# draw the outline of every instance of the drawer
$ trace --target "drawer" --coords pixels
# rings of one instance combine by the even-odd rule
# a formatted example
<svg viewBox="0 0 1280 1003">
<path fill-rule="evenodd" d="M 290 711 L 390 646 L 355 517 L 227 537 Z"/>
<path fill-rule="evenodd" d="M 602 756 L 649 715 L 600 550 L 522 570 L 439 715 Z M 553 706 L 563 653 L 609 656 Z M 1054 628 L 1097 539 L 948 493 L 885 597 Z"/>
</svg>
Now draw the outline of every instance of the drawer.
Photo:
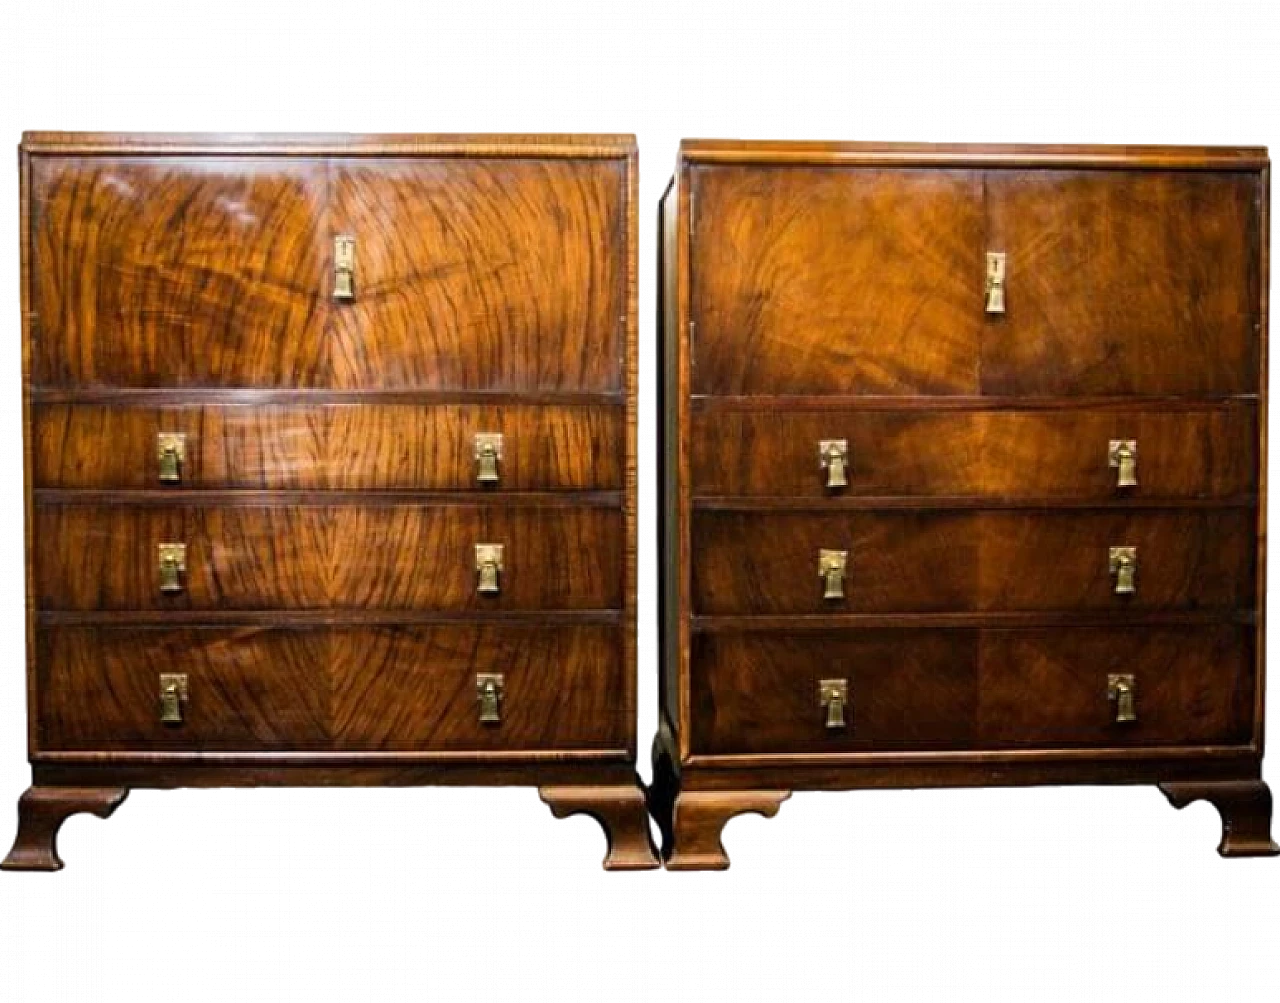
<svg viewBox="0 0 1280 1003">
<path fill-rule="evenodd" d="M 46 404 L 34 407 L 33 455 L 37 487 L 67 488 L 142 488 L 171 486 L 216 488 L 467 491 L 620 490 L 623 486 L 623 410 L 616 406 L 452 405 L 428 406 L 365 404 L 314 406 L 186 406 L 155 408 Z M 478 483 L 477 436 L 501 435 L 496 483 Z M 159 437 L 182 435 L 176 481 L 161 481 Z"/>
<path fill-rule="evenodd" d="M 1244 745 L 1252 738 L 1255 687 L 1253 628 L 1226 625 L 1129 630 L 1108 628 L 892 630 L 833 632 L 695 634 L 691 675 L 691 716 L 694 751 L 705 754 L 786 754 L 891 751 L 993 750 L 1217 744 Z M 847 684 L 843 726 L 831 727 L 821 697 L 822 680 L 840 680 Z M 1134 721 L 1118 722 L 1119 700 L 1110 693 L 1112 675 L 1132 677 Z"/>
<path fill-rule="evenodd" d="M 979 340 L 984 323 L 981 294 L 984 229 L 983 172 L 809 168 L 759 169 L 748 166 L 700 166 L 692 168 L 692 318 L 697 326 L 692 358 L 692 393 L 714 395 L 834 393 L 859 394 L 970 394 L 978 392 Z"/>
<path fill-rule="evenodd" d="M 874 613 L 995 610 L 1088 610 L 1251 608 L 1255 598 L 1255 509 L 1215 510 L 1126 510 L 1044 512 L 880 511 L 811 514 L 701 510 L 694 515 L 692 578 L 694 609 L 697 614 Z M 823 549 L 846 554 L 841 598 L 823 598 L 828 588 L 818 566 Z M 1122 576 L 1110 563 L 1114 547 L 1134 548 L 1133 593 L 1118 594 Z"/>
<path fill-rule="evenodd" d="M 213 750 L 488 751 L 626 748 L 629 720 L 618 628 L 607 626 L 450 625 L 304 629 L 229 627 L 53 627 L 40 629 L 40 747 L 44 750 Z M 179 725 L 160 722 L 160 674 L 186 674 L 187 695 Z M 501 674 L 500 722 L 480 723 L 476 674 Z"/>
<path fill-rule="evenodd" d="M 49 610 L 102 610 L 409 609 L 461 611 L 619 609 L 622 603 L 624 527 L 621 509 L 571 506 L 357 504 L 345 505 L 294 504 L 285 495 L 271 504 L 112 506 L 49 503 L 37 507 L 35 530 L 35 573 L 40 606 Z M 476 547 L 487 543 L 503 546 L 497 593 L 480 594 Z M 161 591 L 160 544 L 183 544 L 186 550 L 179 591 Z"/>
<path fill-rule="evenodd" d="M 997 498 L 1224 498 L 1257 492 L 1257 410 L 1252 404 L 1159 412 L 1126 410 L 1089 412 L 1059 411 L 928 412 L 823 410 L 814 412 L 694 411 L 690 438 L 695 496 L 779 496 L 803 498 L 874 496 L 977 496 Z M 1136 444 L 1136 486 L 1118 487 L 1118 467 L 1111 466 L 1110 445 L 1114 440 Z M 828 488 L 829 472 L 821 461 L 821 442 L 843 442 L 844 487 Z"/>
<path fill-rule="evenodd" d="M 1044 395 L 1258 393 L 1260 277 L 1258 268 L 1260 183 L 1254 171 L 992 171 L 986 179 L 986 209 L 990 222 L 990 249 L 1006 253 L 1006 313 L 991 318 L 982 338 L 981 392 L 1002 395 Z"/>
<path fill-rule="evenodd" d="M 192 156 L 39 156 L 32 161 L 32 306 L 40 327 L 32 352 L 32 385 L 39 387 L 145 387 L 405 389 L 621 392 L 628 279 L 627 168 L 625 159 L 449 158 L 275 158 Z M 353 300 L 337 300 L 335 234 L 354 238 Z"/>
<path fill-rule="evenodd" d="M 834 632 L 722 632 L 694 634 L 692 646 L 689 717 L 694 751 L 707 754 L 832 752 L 883 749 L 969 748 L 974 742 L 978 700 L 977 632 L 965 630 L 886 630 Z M 849 695 L 843 728 L 827 729 L 827 710 L 820 701 L 820 682 L 825 679 L 846 679 Z"/>
</svg>

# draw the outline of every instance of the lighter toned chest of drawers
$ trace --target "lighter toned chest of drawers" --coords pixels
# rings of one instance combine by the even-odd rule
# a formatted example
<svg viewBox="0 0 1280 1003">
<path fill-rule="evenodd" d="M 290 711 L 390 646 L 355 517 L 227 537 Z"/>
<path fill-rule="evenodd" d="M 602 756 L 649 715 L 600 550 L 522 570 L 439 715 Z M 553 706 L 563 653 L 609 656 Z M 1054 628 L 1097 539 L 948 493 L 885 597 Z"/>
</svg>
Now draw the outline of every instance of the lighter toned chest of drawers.
<svg viewBox="0 0 1280 1003">
<path fill-rule="evenodd" d="M 20 803 L 20 834 L 5 867 L 54 869 L 56 826 L 75 810 L 109 814 L 132 787 L 310 784 L 536 784 L 557 815 L 588 811 L 606 826 L 609 868 L 656 866 L 635 770 L 635 569 L 636 151 L 631 137 L 553 136 L 241 137 L 30 134 L 22 149 L 31 756 L 35 784 Z"/>
<path fill-rule="evenodd" d="M 1261 779 L 1263 686 L 1263 534 L 1268 178 L 1266 151 L 1213 149 L 951 147 L 685 142 L 662 216 L 663 727 L 655 747 L 656 795 L 668 867 L 727 867 L 718 831 L 739 811 L 772 813 L 793 789 L 1081 783 L 1158 783 L 1176 805 L 1207 797 L 1224 814 L 1224 855 L 1270 854 L 1270 794 Z"/>
</svg>

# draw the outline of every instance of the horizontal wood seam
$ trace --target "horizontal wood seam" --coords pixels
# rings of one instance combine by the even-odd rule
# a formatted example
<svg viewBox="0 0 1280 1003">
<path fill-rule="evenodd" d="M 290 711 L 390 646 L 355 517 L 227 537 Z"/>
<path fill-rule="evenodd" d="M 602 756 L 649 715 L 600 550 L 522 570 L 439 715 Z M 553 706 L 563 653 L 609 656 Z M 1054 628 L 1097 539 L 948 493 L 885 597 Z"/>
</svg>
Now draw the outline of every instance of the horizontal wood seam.
<svg viewBox="0 0 1280 1003">
<path fill-rule="evenodd" d="M 1250 610 L 1222 609 L 1218 610 L 1084 611 L 1000 611 L 901 613 L 698 615 L 691 617 L 692 630 L 699 633 L 764 631 L 783 632 L 814 630 L 921 629 L 1024 629 L 1070 627 L 1094 627 L 1119 629 L 1168 626 L 1253 625 L 1257 614 Z"/>
<path fill-rule="evenodd" d="M 160 627 L 212 627 L 245 626 L 288 629 L 306 629 L 320 627 L 467 625 L 530 626 L 618 626 L 622 621 L 622 610 L 442 611 L 432 610 L 349 609 L 328 608 L 308 610 L 43 610 L 36 615 L 40 627 L 92 626 L 113 627 L 155 626 Z"/>
<path fill-rule="evenodd" d="M 972 496 L 942 496 L 913 495 L 909 496 L 838 496 L 821 498 L 769 496 L 694 496 L 693 505 L 697 511 L 813 511 L 872 510 L 1022 509 L 1043 510 L 1133 509 L 1142 510 L 1165 509 L 1210 509 L 1251 508 L 1259 503 L 1256 495 L 1213 497 L 1129 497 L 1107 498 Z"/>
<path fill-rule="evenodd" d="M 429 505 L 434 507 L 521 508 L 562 508 L 581 507 L 622 508 L 623 491 L 502 492 L 468 491 L 445 492 L 400 490 L 292 490 L 165 488 L 143 489 L 102 489 L 36 488 L 34 494 L 36 506 L 87 505 L 262 507 L 295 506 L 360 506 Z"/>
</svg>

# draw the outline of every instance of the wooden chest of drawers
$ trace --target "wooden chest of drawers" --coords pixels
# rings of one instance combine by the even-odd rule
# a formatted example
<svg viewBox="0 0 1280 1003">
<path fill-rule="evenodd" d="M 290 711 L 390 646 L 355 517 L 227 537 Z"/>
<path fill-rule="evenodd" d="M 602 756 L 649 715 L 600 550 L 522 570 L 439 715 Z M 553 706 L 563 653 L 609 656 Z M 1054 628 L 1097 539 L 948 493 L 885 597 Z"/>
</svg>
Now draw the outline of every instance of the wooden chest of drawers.
<svg viewBox="0 0 1280 1003">
<path fill-rule="evenodd" d="M 10 868 L 55 869 L 57 825 L 75 810 L 108 815 L 132 787 L 304 784 L 535 784 L 558 816 L 586 811 L 606 827 L 609 868 L 656 867 L 635 767 L 636 283 L 637 157 L 632 137 L 237 137 L 28 134 L 21 148 L 31 790 L 24 796 Z"/>
<path fill-rule="evenodd" d="M 1158 783 L 1176 806 L 1205 797 L 1223 814 L 1225 855 L 1274 853 L 1262 759 L 1268 167 L 1265 150 L 893 146 L 695 141 L 684 144 L 661 214 L 663 662 L 653 801 L 671 868 L 727 867 L 719 829 L 736 812 L 772 813 L 793 789 L 1073 783 Z"/>
</svg>

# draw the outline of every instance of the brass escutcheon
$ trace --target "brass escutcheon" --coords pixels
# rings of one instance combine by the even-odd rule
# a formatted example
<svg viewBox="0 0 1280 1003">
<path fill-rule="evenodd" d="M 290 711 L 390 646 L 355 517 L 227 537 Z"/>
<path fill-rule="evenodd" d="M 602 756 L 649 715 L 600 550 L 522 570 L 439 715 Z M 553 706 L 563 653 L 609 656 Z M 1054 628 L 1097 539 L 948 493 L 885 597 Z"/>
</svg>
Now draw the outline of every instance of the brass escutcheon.
<svg viewBox="0 0 1280 1003">
<path fill-rule="evenodd" d="M 157 448 L 159 467 L 159 480 L 163 483 L 179 483 L 182 478 L 182 470 L 186 457 L 186 435 L 179 433 L 159 433 L 157 437 Z"/>
<path fill-rule="evenodd" d="M 474 436 L 473 445 L 477 482 L 481 484 L 497 484 L 500 479 L 499 465 L 503 454 L 503 435 L 495 433 L 478 433 Z"/>
<path fill-rule="evenodd" d="M 830 488 L 840 488 L 848 485 L 846 472 L 848 452 L 848 444 L 846 439 L 838 440 L 823 440 L 819 442 L 820 467 L 826 474 L 825 487 Z"/>
<path fill-rule="evenodd" d="M 505 682 L 503 674 L 477 674 L 476 681 L 479 721 L 484 724 L 496 724 L 501 722 L 501 707 L 505 692 Z"/>
</svg>

